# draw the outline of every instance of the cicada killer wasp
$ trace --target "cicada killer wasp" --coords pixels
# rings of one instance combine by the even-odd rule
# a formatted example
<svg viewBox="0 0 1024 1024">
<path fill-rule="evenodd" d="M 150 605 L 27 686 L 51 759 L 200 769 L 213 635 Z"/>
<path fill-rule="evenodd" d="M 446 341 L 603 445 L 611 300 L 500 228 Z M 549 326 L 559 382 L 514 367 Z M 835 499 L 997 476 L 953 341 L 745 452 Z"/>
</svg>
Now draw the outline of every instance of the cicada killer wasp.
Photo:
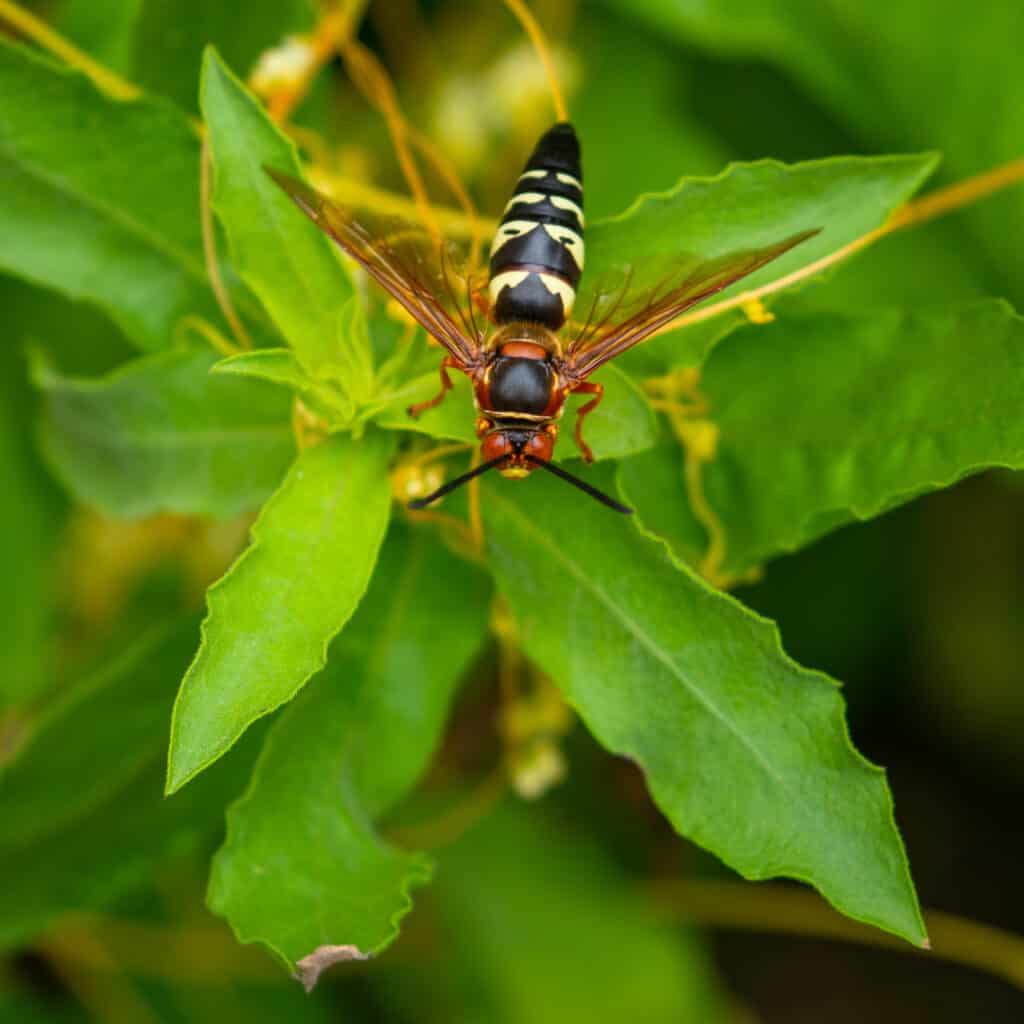
<svg viewBox="0 0 1024 1024">
<path fill-rule="evenodd" d="M 600 284 L 592 288 L 587 319 L 581 323 L 570 321 L 584 264 L 584 225 L 582 172 L 579 143 L 573 125 L 560 121 L 541 137 L 521 174 L 492 242 L 487 290 L 477 289 L 450 242 L 439 240 L 419 226 L 393 218 L 372 218 L 357 213 L 284 174 L 266 169 L 297 205 L 375 280 L 446 350 L 440 366 L 441 389 L 435 398 L 408 409 L 413 417 L 438 404 L 452 385 L 449 370 L 461 371 L 472 379 L 478 416 L 476 426 L 481 443 L 482 464 L 409 506 L 423 508 L 481 473 L 497 468 L 504 477 L 523 477 L 539 467 L 555 474 L 619 512 L 632 511 L 551 462 L 566 398 L 573 392 L 591 396 L 577 411 L 575 441 L 586 462 L 594 458 L 582 435 L 584 420 L 603 398 L 602 385 L 589 379 L 600 367 L 669 324 L 686 309 L 756 270 L 816 232 L 801 233 L 770 247 L 729 254 L 725 259 L 700 263 L 683 260 L 653 288 L 631 288 L 632 271 L 626 266 L 607 268 Z M 484 323 L 477 322 L 477 308 L 486 313 Z"/>
</svg>

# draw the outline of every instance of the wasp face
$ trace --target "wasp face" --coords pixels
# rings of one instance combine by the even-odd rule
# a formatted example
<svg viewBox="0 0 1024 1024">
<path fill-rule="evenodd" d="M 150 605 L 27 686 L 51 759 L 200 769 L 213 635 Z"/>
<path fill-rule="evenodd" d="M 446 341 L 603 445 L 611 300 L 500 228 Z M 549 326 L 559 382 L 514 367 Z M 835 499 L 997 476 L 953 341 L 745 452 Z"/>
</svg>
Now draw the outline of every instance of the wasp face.
<svg viewBox="0 0 1024 1024">
<path fill-rule="evenodd" d="M 486 462 L 505 456 L 507 460 L 499 466 L 499 473 L 508 478 L 519 478 L 527 476 L 536 466 L 535 460 L 550 462 L 558 429 L 552 423 L 538 429 L 508 428 L 491 424 L 483 435 L 481 450 L 482 458 Z"/>
</svg>

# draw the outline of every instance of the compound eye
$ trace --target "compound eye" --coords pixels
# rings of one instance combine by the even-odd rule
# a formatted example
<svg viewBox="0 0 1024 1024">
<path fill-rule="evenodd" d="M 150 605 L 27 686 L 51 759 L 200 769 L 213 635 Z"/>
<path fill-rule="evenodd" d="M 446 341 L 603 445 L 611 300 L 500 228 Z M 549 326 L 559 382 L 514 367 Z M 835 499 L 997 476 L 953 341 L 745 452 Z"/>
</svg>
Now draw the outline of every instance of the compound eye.
<svg viewBox="0 0 1024 1024">
<path fill-rule="evenodd" d="M 538 433 L 533 435 L 527 445 L 527 453 L 543 461 L 550 461 L 553 453 L 554 440 L 551 435 L 546 433 Z"/>
<path fill-rule="evenodd" d="M 483 441 L 481 448 L 482 459 L 487 462 L 499 457 L 512 454 L 512 447 L 506 435 L 500 432 L 488 435 Z"/>
</svg>

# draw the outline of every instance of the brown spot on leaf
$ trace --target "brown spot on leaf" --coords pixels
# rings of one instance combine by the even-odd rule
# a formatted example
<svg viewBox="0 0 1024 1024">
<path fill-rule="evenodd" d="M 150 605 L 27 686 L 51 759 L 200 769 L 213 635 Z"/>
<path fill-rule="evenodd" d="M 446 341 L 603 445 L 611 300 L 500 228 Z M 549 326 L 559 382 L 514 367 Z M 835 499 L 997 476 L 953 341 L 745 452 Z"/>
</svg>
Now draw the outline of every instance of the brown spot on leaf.
<svg viewBox="0 0 1024 1024">
<path fill-rule="evenodd" d="M 302 984 L 308 994 L 315 986 L 322 972 L 337 963 L 352 961 L 366 961 L 370 956 L 353 945 L 322 945 L 296 963 L 296 977 Z"/>
</svg>

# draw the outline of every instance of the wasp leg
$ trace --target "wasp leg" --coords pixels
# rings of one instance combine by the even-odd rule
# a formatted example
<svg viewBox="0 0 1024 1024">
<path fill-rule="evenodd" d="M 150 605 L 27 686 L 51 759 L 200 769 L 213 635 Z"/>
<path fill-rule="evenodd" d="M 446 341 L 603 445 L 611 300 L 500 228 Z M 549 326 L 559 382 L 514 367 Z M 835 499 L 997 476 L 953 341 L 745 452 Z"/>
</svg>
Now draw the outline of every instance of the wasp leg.
<svg viewBox="0 0 1024 1024">
<path fill-rule="evenodd" d="M 474 288 L 471 293 L 472 301 L 476 308 L 485 318 L 489 320 L 491 315 L 491 306 L 489 297 L 486 290 L 482 288 Z"/>
<path fill-rule="evenodd" d="M 582 438 L 582 428 L 584 419 L 599 403 L 603 397 L 604 389 L 601 384 L 593 382 L 585 382 L 578 385 L 573 391 L 596 396 L 578 409 L 575 430 L 575 437 L 576 443 L 585 461 L 589 463 L 593 462 L 593 454 L 589 446 Z"/>
<path fill-rule="evenodd" d="M 447 392 L 453 386 L 447 370 L 460 368 L 460 364 L 451 356 L 445 356 L 441 362 L 439 370 L 441 381 L 441 390 L 435 397 L 430 400 L 410 406 L 407 411 L 411 417 L 418 418 L 421 413 L 440 404 Z"/>
</svg>

